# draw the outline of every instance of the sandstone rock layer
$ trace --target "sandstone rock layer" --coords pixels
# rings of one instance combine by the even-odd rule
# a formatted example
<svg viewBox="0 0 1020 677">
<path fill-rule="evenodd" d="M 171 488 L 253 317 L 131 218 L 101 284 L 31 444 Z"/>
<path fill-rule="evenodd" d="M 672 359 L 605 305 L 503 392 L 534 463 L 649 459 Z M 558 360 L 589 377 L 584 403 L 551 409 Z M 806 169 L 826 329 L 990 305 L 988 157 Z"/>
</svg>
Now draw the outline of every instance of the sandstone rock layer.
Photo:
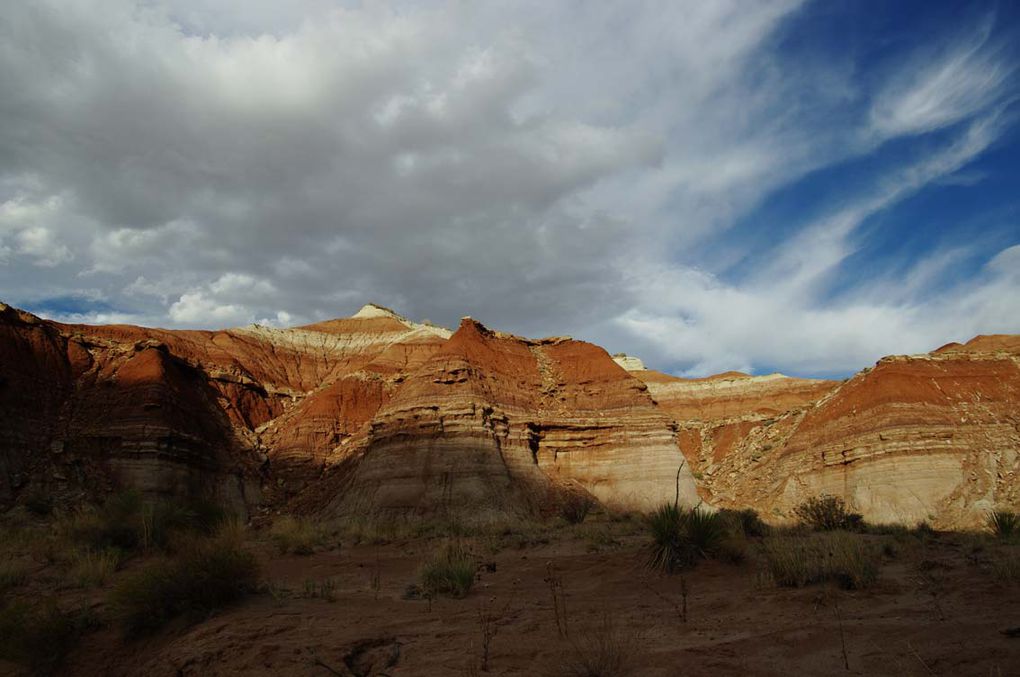
<svg viewBox="0 0 1020 677">
<path fill-rule="evenodd" d="M 668 500 L 760 509 L 768 519 L 788 519 L 795 504 L 820 492 L 840 495 L 872 521 L 931 521 L 940 526 L 975 526 L 995 507 L 1020 508 L 1020 336 L 983 336 L 920 356 L 887 358 L 844 382 L 732 373 L 687 380 L 646 369 L 640 360 L 563 336 L 536 340 L 496 332 L 467 317 L 455 332 L 409 320 L 371 303 L 353 316 L 284 330 L 255 325 L 213 332 L 59 324 L 0 304 L 0 503 L 9 504 L 37 490 L 73 497 L 129 484 L 151 493 L 213 493 L 243 508 L 270 506 L 340 514 L 465 514 L 480 518 L 517 511 L 551 511 L 567 493 L 588 493 L 610 507 L 644 510 Z"/>
</svg>

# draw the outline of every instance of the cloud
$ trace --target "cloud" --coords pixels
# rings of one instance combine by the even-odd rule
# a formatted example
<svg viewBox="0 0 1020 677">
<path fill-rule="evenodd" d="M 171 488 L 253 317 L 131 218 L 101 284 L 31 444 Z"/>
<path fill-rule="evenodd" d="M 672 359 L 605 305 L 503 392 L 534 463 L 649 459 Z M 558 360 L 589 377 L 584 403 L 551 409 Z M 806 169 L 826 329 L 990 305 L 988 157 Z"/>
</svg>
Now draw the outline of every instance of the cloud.
<svg viewBox="0 0 1020 677">
<path fill-rule="evenodd" d="M 113 316 L 149 324 L 211 327 L 262 322 L 281 325 L 347 315 L 369 300 L 450 325 L 466 313 L 518 334 L 570 333 L 648 356 L 650 363 L 678 370 L 855 368 L 885 352 L 921 345 L 946 328 L 919 320 L 935 302 L 924 291 L 960 260 L 947 254 L 911 262 L 907 273 L 844 293 L 832 306 L 827 295 L 855 250 L 861 223 L 937 181 L 967 183 L 956 172 L 999 140 L 1012 123 L 1005 107 L 1016 93 L 1011 63 L 990 19 L 975 31 L 947 31 L 947 49 L 908 51 L 864 76 L 851 56 L 822 53 L 816 61 L 785 54 L 785 34 L 807 11 L 800 0 L 637 3 L 343 4 L 322 1 L 108 2 L 41 0 L 7 7 L 0 20 L 0 294 L 26 306 L 89 285 L 109 307 L 75 314 L 92 322 Z M 878 163 L 873 184 L 846 193 L 816 217 L 789 226 L 766 253 L 755 251 L 731 232 L 775 192 L 817 172 L 881 154 L 890 143 L 933 134 L 946 134 L 925 153 Z M 973 316 L 991 318 L 996 307 L 985 293 L 1012 283 L 992 265 L 971 287 L 958 287 L 947 310 L 978 307 Z M 852 322 L 872 322 L 884 327 L 873 341 Z M 745 261 L 739 283 L 727 274 L 732 261 Z"/>
<path fill-rule="evenodd" d="M 950 125 L 980 113 L 1003 98 L 1005 84 L 1017 69 L 997 52 L 1001 50 L 990 41 L 993 17 L 985 18 L 971 35 L 952 46 L 948 54 L 940 58 L 927 49 L 916 54 L 897 76 L 889 80 L 875 98 L 870 112 L 875 132 L 885 138 L 928 132 Z"/>
<path fill-rule="evenodd" d="M 754 269 L 741 284 L 728 283 L 711 274 L 697 269 L 646 262 L 632 284 L 648 293 L 646 298 L 614 321 L 623 334 L 640 338 L 656 362 L 676 365 L 679 372 L 696 377 L 729 369 L 754 371 L 762 366 L 779 367 L 799 375 L 842 375 L 855 370 L 884 354 L 926 352 L 949 340 L 965 340 L 979 333 L 1009 329 L 1014 309 L 1020 309 L 1020 277 L 1010 265 L 1020 257 L 1018 246 L 1004 249 L 985 265 L 986 275 L 934 299 L 925 295 L 940 275 L 971 252 L 964 248 L 934 253 L 920 259 L 900 274 L 858 285 L 836 297 L 828 293 L 828 285 L 846 258 L 855 251 L 853 237 L 862 223 L 963 166 L 984 151 L 999 132 L 995 117 L 976 120 L 953 141 L 917 162 L 889 170 L 872 191 L 840 209 L 825 214 L 754 265 Z"/>
</svg>

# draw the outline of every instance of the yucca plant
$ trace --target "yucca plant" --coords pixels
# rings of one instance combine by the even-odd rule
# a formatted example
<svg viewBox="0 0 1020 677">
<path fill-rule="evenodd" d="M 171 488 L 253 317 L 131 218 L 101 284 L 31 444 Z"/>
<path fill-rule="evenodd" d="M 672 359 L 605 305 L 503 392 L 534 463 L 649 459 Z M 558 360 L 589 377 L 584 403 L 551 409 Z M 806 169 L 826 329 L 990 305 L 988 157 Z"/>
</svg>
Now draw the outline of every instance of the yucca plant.
<svg viewBox="0 0 1020 677">
<path fill-rule="evenodd" d="M 999 510 L 995 510 L 990 515 L 988 521 L 990 528 L 997 537 L 1002 539 L 1014 537 L 1020 535 L 1020 514 L 1011 511 Z"/>
<path fill-rule="evenodd" d="M 682 512 L 676 504 L 669 503 L 661 506 L 646 519 L 651 538 L 647 564 L 649 568 L 671 574 L 676 570 L 693 562 L 693 553 L 683 533 L 683 519 Z"/>
<path fill-rule="evenodd" d="M 668 573 L 693 565 L 698 559 L 712 557 L 719 551 L 728 535 L 725 521 L 722 515 L 698 507 L 691 509 L 682 508 L 675 504 L 663 504 L 646 519 L 651 538 L 647 564 L 650 568 Z"/>
</svg>

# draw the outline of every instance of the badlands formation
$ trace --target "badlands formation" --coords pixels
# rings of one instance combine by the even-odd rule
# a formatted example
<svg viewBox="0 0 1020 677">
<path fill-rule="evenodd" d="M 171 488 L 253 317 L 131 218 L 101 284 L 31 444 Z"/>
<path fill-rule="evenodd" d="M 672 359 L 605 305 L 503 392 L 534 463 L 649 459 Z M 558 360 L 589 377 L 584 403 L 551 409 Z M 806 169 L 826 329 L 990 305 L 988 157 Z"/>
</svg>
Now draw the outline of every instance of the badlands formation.
<svg viewBox="0 0 1020 677">
<path fill-rule="evenodd" d="M 727 373 L 703 379 L 683 379 L 649 370 L 636 358 L 610 355 L 597 345 L 562 337 L 533 340 L 501 333 L 466 317 L 455 331 L 409 321 L 384 308 L 369 304 L 352 317 L 288 329 L 253 326 L 215 332 L 61 324 L 0 304 L 0 504 L 11 504 L 39 489 L 69 500 L 127 485 L 152 493 L 210 493 L 248 512 L 270 507 L 307 513 L 391 515 L 453 513 L 484 519 L 497 514 L 550 511 L 573 495 L 588 494 L 611 508 L 645 510 L 665 501 L 758 509 L 767 520 L 784 521 L 801 500 L 824 492 L 842 497 L 870 521 L 912 523 L 924 519 L 944 528 L 978 525 L 993 507 L 1020 508 L 1020 336 L 983 336 L 924 355 L 887 357 L 844 382 Z"/>
</svg>

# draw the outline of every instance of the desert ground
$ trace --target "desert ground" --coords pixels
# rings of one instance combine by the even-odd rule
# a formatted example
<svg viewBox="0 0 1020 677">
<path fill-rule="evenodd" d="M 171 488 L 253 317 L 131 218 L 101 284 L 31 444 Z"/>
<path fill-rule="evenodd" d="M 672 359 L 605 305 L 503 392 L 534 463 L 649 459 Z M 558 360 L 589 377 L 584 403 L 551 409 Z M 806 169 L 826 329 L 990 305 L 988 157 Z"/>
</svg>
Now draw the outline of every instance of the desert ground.
<svg viewBox="0 0 1020 677">
<path fill-rule="evenodd" d="M 206 536 L 157 538 L 109 561 L 85 556 L 80 535 L 97 525 L 95 513 L 37 516 L 18 509 L 4 516 L 2 651 L 1 674 L 136 675 L 565 675 L 995 675 L 1020 675 L 1020 544 L 988 533 L 939 533 L 926 528 L 877 528 L 825 534 L 802 528 L 768 529 L 764 535 L 737 533 L 722 550 L 667 573 L 649 568 L 649 528 L 645 517 L 594 512 L 578 525 L 559 518 L 471 528 L 423 521 L 385 527 L 285 517 L 266 518 L 256 527 L 231 520 Z M 166 614 L 166 619 L 148 623 L 160 610 L 156 601 L 134 599 L 122 592 L 148 573 L 171 570 L 187 550 L 208 543 L 245 552 L 256 568 L 251 583 L 230 600 Z M 849 576 L 793 585 L 774 576 L 776 543 L 796 544 L 833 537 L 848 542 L 865 561 L 851 562 Z M 465 589 L 446 590 L 427 581 L 424 564 L 454 550 L 471 566 Z"/>
</svg>

